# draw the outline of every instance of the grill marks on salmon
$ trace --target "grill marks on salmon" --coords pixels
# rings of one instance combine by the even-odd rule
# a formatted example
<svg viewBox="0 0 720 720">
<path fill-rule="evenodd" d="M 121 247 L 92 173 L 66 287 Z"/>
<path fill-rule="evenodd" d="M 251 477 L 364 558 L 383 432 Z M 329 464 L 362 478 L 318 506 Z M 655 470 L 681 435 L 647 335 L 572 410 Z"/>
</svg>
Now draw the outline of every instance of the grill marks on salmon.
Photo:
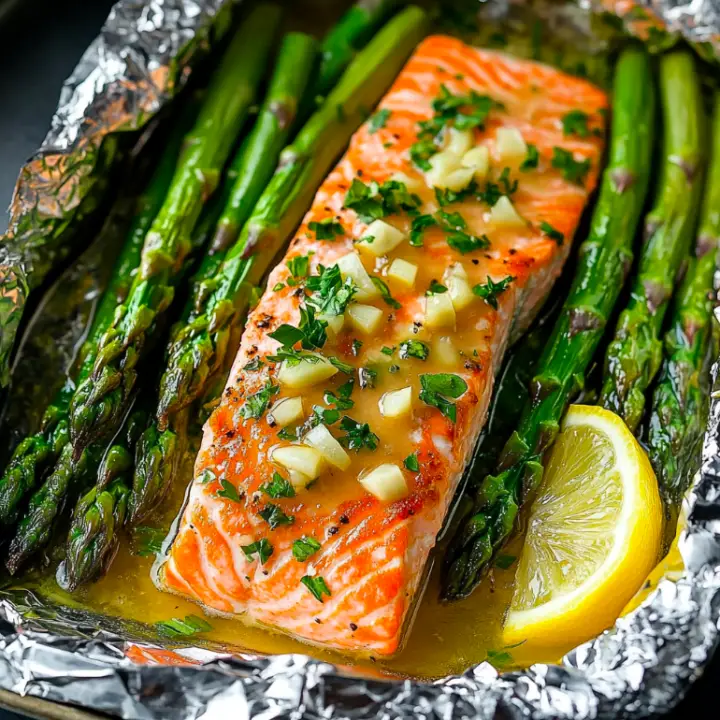
<svg viewBox="0 0 720 720">
<path fill-rule="evenodd" d="M 471 47 L 439 35 L 421 43 L 379 107 L 389 113 L 382 128 L 368 122 L 355 133 L 348 151 L 322 185 L 285 258 L 270 275 L 267 289 L 249 319 L 221 402 L 206 425 L 191 490 L 174 539 L 156 577 L 160 588 L 194 599 L 210 611 L 236 615 L 244 622 L 267 626 L 312 643 L 356 653 L 396 653 L 431 550 L 472 449 L 485 421 L 495 375 L 509 340 L 528 324 L 561 270 L 581 214 L 596 183 L 602 150 L 606 96 L 592 85 L 542 65 Z M 483 126 L 474 130 L 474 141 L 489 148 L 494 176 L 502 169 L 496 139 L 498 128 L 516 128 L 539 152 L 539 167 L 525 172 L 511 167 L 511 177 L 519 182 L 511 201 L 527 225 L 520 227 L 496 227 L 489 220 L 489 206 L 471 195 L 443 209 L 463 215 L 469 233 L 488 236 L 491 247 L 462 255 L 447 244 L 447 233 L 437 226 L 426 229 L 422 248 L 403 243 L 391 253 L 419 266 L 413 289 L 392 288 L 399 310 L 372 300 L 386 315 L 377 335 L 361 336 L 346 327 L 321 350 L 357 368 L 372 368 L 377 374 L 377 387 L 360 389 L 356 373 L 351 408 L 341 412 L 370 427 L 380 440 L 377 449 L 352 450 L 349 470 L 326 469 L 315 483 L 290 498 L 270 499 L 261 489 L 280 469 L 269 460 L 272 448 L 287 444 L 265 416 L 244 420 L 241 410 L 248 396 L 277 380 L 277 366 L 266 360 L 279 346 L 268 334 L 285 322 L 297 326 L 305 293 L 292 280 L 287 261 L 309 254 L 311 272 L 334 265 L 366 233 L 367 225 L 343 203 L 353 179 L 383 183 L 398 171 L 424 183 L 424 175 L 410 162 L 409 151 L 418 136 L 418 123 L 433 117 L 432 103 L 444 87 L 452 93 L 489 95 L 496 103 Z M 497 298 L 497 309 L 480 298 L 457 314 L 457 327 L 431 331 L 424 323 L 425 293 L 433 280 L 440 281 L 449 264 L 462 263 L 472 285 L 515 278 Z M 420 470 L 403 470 L 410 493 L 402 499 L 386 505 L 364 490 L 357 476 L 385 462 L 399 465 L 415 453 Z M 419 400 L 420 374 L 443 372 L 462 376 L 469 388 L 456 402 L 456 423 Z M 396 419 L 383 418 L 377 406 L 383 392 L 411 385 L 414 400 L 412 414 Z M 551 163 L 556 146 L 572 152 L 576 161 L 588 160 L 591 166 L 581 184 L 566 179 Z M 302 391 L 306 414 L 314 404 L 327 409 L 325 390 L 336 391 L 349 377 L 341 372 L 321 385 Z M 562 117 L 578 109 L 588 114 L 590 133 L 564 135 Z M 398 345 L 408 339 L 420 339 L 431 348 L 427 360 L 399 357 Z M 318 240 L 310 225 L 330 219 L 341 224 L 345 234 L 332 240 Z M 271 502 L 293 521 L 272 528 L 259 514 Z M 321 548 L 302 561 L 293 556 L 293 542 L 310 536 Z M 439 210 L 432 187 L 419 190 L 423 214 Z M 366 270 L 386 280 L 388 262 L 365 260 Z M 412 219 L 404 212 L 385 219 L 407 234 Z M 273 553 L 263 559 L 242 549 L 264 540 Z M 565 237 L 561 244 L 540 229 L 546 222 Z M 281 388 L 270 403 L 299 392 Z M 328 592 L 310 592 L 322 580 Z M 329 428 L 336 437 L 342 434 L 336 422 Z"/>
</svg>

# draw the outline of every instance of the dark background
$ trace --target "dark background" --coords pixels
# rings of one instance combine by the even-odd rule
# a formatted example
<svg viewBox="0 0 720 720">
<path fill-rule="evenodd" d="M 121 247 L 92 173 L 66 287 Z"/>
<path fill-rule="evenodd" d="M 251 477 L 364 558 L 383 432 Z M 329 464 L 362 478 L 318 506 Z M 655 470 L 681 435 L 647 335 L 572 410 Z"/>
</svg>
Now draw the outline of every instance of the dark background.
<svg viewBox="0 0 720 720">
<path fill-rule="evenodd" d="M 25 160 L 40 144 L 49 126 L 63 80 L 69 75 L 86 47 L 97 34 L 112 4 L 112 0 L 4 0 L 0 0 L 0 156 L 0 204 L 7 209 L 19 169 Z M 720 660 L 716 660 L 705 675 L 690 692 L 687 699 L 672 716 L 676 720 L 692 717 L 720 717 L 720 709 L 713 686 L 720 683 Z M 0 720 L 17 720 L 20 716 L 0 709 Z M 4 229 L 7 222 L 7 215 L 3 213 L 0 223 Z"/>
</svg>

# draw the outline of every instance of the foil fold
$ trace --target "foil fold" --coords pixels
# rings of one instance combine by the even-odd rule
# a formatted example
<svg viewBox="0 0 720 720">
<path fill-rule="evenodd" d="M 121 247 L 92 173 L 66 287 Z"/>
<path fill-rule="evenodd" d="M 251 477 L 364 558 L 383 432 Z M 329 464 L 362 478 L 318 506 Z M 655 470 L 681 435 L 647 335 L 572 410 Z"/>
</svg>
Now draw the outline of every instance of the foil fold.
<svg viewBox="0 0 720 720">
<path fill-rule="evenodd" d="M 712 367 L 712 401 L 700 472 L 686 502 L 687 525 L 678 544 L 687 568 L 680 577 L 664 579 L 642 604 L 599 637 L 573 650 L 557 665 L 536 664 L 527 670 L 500 674 L 488 662 L 434 683 L 364 679 L 340 668 L 299 655 L 264 657 L 219 654 L 202 647 L 187 647 L 163 654 L 141 625 L 50 605 L 29 591 L 16 590 L 0 593 L 0 687 L 125 718 L 162 719 L 269 718 L 351 718 L 379 717 L 457 720 L 464 718 L 640 718 L 671 709 L 703 671 L 717 644 L 720 615 L 720 362 Z M 28 212 L 58 225 L 76 220 L 83 199 L 92 197 L 93 173 L 78 176 L 72 193 L 51 198 L 43 190 L 49 158 L 56 157 L 59 168 L 83 161 L 117 130 L 137 129 L 162 107 L 186 81 L 190 61 L 229 0 L 119 0 L 99 37 L 90 47 L 65 86 L 48 138 L 21 173 L 13 208 L 15 223 Z M 683 35 L 709 57 L 720 59 L 720 0 L 582 0 L 579 5 L 611 12 L 622 18 L 630 32 L 668 44 Z"/>
</svg>

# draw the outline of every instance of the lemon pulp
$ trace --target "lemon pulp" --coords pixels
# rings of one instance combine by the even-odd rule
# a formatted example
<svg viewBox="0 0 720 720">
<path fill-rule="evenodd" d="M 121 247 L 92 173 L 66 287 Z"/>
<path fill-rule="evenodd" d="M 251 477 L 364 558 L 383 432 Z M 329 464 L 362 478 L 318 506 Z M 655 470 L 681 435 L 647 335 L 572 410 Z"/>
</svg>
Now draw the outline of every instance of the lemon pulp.
<svg viewBox="0 0 720 720">
<path fill-rule="evenodd" d="M 575 645 L 595 636 L 614 623 L 624 607 L 641 586 L 657 561 L 661 543 L 662 511 L 656 480 L 646 455 L 622 420 L 611 412 L 596 407 L 572 406 L 566 416 L 561 433 L 547 458 L 543 483 L 530 511 L 526 539 L 517 568 L 515 589 L 504 631 L 505 642 L 546 646 Z"/>
</svg>

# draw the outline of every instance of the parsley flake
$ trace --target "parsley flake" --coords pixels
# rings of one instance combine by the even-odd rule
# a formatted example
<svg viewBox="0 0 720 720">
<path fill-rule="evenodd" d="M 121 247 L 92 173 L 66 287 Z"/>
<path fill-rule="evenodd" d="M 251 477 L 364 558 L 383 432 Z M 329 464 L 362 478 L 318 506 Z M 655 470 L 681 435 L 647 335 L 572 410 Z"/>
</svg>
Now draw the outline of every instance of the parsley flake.
<svg viewBox="0 0 720 720">
<path fill-rule="evenodd" d="M 463 395 L 468 389 L 467 383 L 459 375 L 444 373 L 437 374 L 424 374 L 420 375 L 421 388 L 420 399 L 424 403 L 437 409 L 452 422 L 456 423 L 456 404 L 447 398 L 456 399 Z"/>
<path fill-rule="evenodd" d="M 264 564 L 274 552 L 274 548 L 270 542 L 264 538 L 263 538 L 248 545 L 241 546 L 241 548 L 246 557 L 249 561 L 253 560 L 255 555 L 258 555 L 260 564 Z"/>
<path fill-rule="evenodd" d="M 307 575 L 301 578 L 301 583 L 307 587 L 314 597 L 322 603 L 324 602 L 323 595 L 330 597 L 331 593 L 325 581 L 321 576 L 313 577 Z"/>
<path fill-rule="evenodd" d="M 392 296 L 388 286 L 382 279 L 376 276 L 371 276 L 371 280 L 380 293 L 383 300 L 386 304 L 395 309 L 399 309 L 403 306 L 396 300 Z"/>
<path fill-rule="evenodd" d="M 573 153 L 563 148 L 555 146 L 553 149 L 552 167 L 561 170 L 565 179 L 576 184 L 583 185 L 585 177 L 590 170 L 591 164 L 589 158 L 578 162 L 574 158 Z"/>
<path fill-rule="evenodd" d="M 346 435 L 339 438 L 339 442 L 345 447 L 352 450 L 359 451 L 366 448 L 372 451 L 376 450 L 380 439 L 371 430 L 369 424 L 365 423 L 360 423 L 345 415 L 340 424 L 341 429 L 345 431 Z"/>
<path fill-rule="evenodd" d="M 486 284 L 478 284 L 473 287 L 473 293 L 482 298 L 492 307 L 497 310 L 498 308 L 498 296 L 506 290 L 515 278 L 509 275 L 496 283 L 488 276 Z"/>
<path fill-rule="evenodd" d="M 428 289 L 425 294 L 428 296 L 438 294 L 443 294 L 448 292 L 448 288 L 437 281 L 438 280 L 433 279 Z"/>
<path fill-rule="evenodd" d="M 306 302 L 316 308 L 319 314 L 333 316 L 342 315 L 357 291 L 350 277 L 343 281 L 339 267 L 334 265 L 327 268 L 321 265 L 318 268 L 318 275 L 310 276 L 306 282 L 306 287 L 312 294 L 307 298 Z"/>
<path fill-rule="evenodd" d="M 430 350 L 427 344 L 418 340 L 411 339 L 400 343 L 400 357 L 403 359 L 411 358 L 416 358 L 424 361 L 428 358 Z"/>
<path fill-rule="evenodd" d="M 313 537 L 305 536 L 294 541 L 292 548 L 292 552 L 295 559 L 300 562 L 305 562 L 314 554 L 321 549 L 321 544 Z"/>
<path fill-rule="evenodd" d="M 578 108 L 569 112 L 562 118 L 563 132 L 566 136 L 574 135 L 582 138 L 587 138 L 590 134 L 590 130 L 588 126 L 589 115 Z"/>
<path fill-rule="evenodd" d="M 540 224 L 540 230 L 557 243 L 558 245 L 562 245 L 564 241 L 564 234 L 556 229 L 551 225 L 543 220 Z"/>
<path fill-rule="evenodd" d="M 409 242 L 413 247 L 423 247 L 423 237 L 424 231 L 430 227 L 437 225 L 437 222 L 433 216 L 428 214 L 423 215 L 418 215 L 412 219 Z"/>
<path fill-rule="evenodd" d="M 279 387 L 268 380 L 265 386 L 260 390 L 248 396 L 240 411 L 241 414 L 244 419 L 259 419 L 266 411 L 272 397 L 279 392 Z"/>
<path fill-rule="evenodd" d="M 259 512 L 260 517 L 267 522 L 272 530 L 273 530 L 282 525 L 291 525 L 294 521 L 294 516 L 288 515 L 278 506 L 269 502 Z"/>
<path fill-rule="evenodd" d="M 324 220 L 315 222 L 310 222 L 308 225 L 308 229 L 315 233 L 316 240 L 325 240 L 334 241 L 336 237 L 345 235 L 345 231 L 342 225 L 331 217 Z"/>
<path fill-rule="evenodd" d="M 390 110 L 385 108 L 378 111 L 371 117 L 369 124 L 369 134 L 375 134 L 379 130 L 385 127 L 389 118 L 392 114 Z"/>
<path fill-rule="evenodd" d="M 419 472 L 419 460 L 416 451 L 404 459 L 404 465 L 406 469 L 412 472 Z"/>
<path fill-rule="evenodd" d="M 265 494 L 274 499 L 283 497 L 287 498 L 291 498 L 295 496 L 295 490 L 290 482 L 277 472 L 274 472 L 271 481 L 260 485 L 259 489 Z"/>
<path fill-rule="evenodd" d="M 526 157 L 521 164 L 519 169 L 524 172 L 537 168 L 539 163 L 539 153 L 535 144 L 527 144 L 527 153 Z"/>
<path fill-rule="evenodd" d="M 217 491 L 216 494 L 219 497 L 225 498 L 237 503 L 241 502 L 244 495 L 243 493 L 239 493 L 236 487 L 226 479 L 221 479 L 220 482 L 222 489 Z"/>
<path fill-rule="evenodd" d="M 410 193 L 404 183 L 394 180 L 389 180 L 380 185 L 374 181 L 367 185 L 355 177 L 345 196 L 344 207 L 354 210 L 361 221 L 369 223 L 375 220 L 404 211 L 415 213 L 422 202 L 418 196 Z"/>
</svg>

